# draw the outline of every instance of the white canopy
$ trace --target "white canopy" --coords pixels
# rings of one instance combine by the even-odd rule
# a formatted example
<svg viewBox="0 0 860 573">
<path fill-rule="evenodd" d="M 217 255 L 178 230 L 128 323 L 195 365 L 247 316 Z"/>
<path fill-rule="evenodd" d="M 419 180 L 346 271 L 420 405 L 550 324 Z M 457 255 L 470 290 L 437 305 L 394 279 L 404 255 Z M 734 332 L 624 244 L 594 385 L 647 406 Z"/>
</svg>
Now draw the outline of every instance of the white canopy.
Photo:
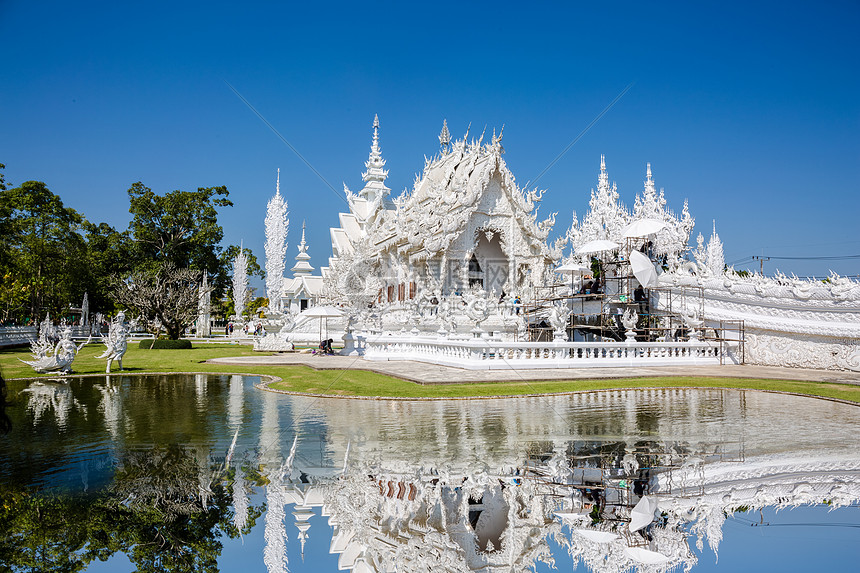
<svg viewBox="0 0 860 573">
<path fill-rule="evenodd" d="M 643 496 L 631 512 L 631 520 L 628 527 L 631 532 L 637 531 L 652 523 L 655 512 L 658 506 L 657 500 L 648 496 Z"/>
<path fill-rule="evenodd" d="M 654 219 L 640 219 L 628 225 L 623 232 L 623 237 L 628 238 L 646 237 L 654 234 L 661 230 L 667 226 L 665 222 Z"/>
<path fill-rule="evenodd" d="M 591 268 L 587 266 L 571 262 L 569 262 L 556 268 L 555 271 L 556 272 L 564 274 L 577 275 L 587 274 L 592 272 Z"/>
<path fill-rule="evenodd" d="M 298 316 L 298 318 L 316 318 L 320 319 L 320 339 L 323 339 L 322 333 L 323 331 L 323 322 L 325 319 L 326 327 L 327 332 L 327 319 L 330 318 L 343 316 L 343 312 L 336 308 L 331 306 L 316 306 L 301 312 Z"/>
<path fill-rule="evenodd" d="M 642 286 L 648 288 L 657 286 L 657 272 L 655 267 L 651 260 L 645 255 L 638 251 L 632 250 L 629 257 L 633 274 Z"/>
<path fill-rule="evenodd" d="M 616 250 L 620 247 L 620 245 L 612 241 L 600 239 L 594 240 L 585 243 L 575 250 L 578 255 L 591 254 Z"/>
<path fill-rule="evenodd" d="M 644 564 L 655 565 L 659 565 L 667 563 L 669 561 L 669 557 L 657 552 L 641 548 L 642 547 L 628 547 L 624 549 L 627 556 L 636 561 Z"/>
<path fill-rule="evenodd" d="M 343 316 L 343 312 L 336 308 L 331 306 L 315 306 L 300 313 L 299 317 L 316 318 L 326 318 Z"/>
<path fill-rule="evenodd" d="M 587 539 L 596 543 L 609 543 L 619 538 L 619 535 L 609 532 L 597 530 L 581 528 L 574 530 Z"/>
</svg>

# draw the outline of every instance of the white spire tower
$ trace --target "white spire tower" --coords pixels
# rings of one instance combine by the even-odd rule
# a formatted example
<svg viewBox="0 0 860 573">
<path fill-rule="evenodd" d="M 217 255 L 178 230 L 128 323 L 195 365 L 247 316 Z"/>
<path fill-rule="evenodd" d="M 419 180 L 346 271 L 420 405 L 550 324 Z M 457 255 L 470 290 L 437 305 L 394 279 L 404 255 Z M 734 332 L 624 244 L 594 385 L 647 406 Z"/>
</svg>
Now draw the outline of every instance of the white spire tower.
<svg viewBox="0 0 860 573">
<path fill-rule="evenodd" d="M 284 275 L 287 246 L 287 237 L 289 225 L 287 203 L 280 193 L 279 186 L 279 170 L 278 168 L 276 184 L 276 195 L 268 202 L 265 220 L 265 242 L 264 247 L 266 259 L 266 293 L 269 300 L 269 308 L 280 312 L 284 287 Z"/>
<path fill-rule="evenodd" d="M 232 280 L 234 307 L 234 311 L 236 318 L 240 320 L 244 311 L 247 300 L 249 282 L 247 274 L 247 259 L 240 242 L 240 248 L 238 253 L 233 262 L 233 276 Z"/>
<path fill-rule="evenodd" d="M 310 265 L 309 261 L 311 257 L 307 254 L 308 247 L 305 240 L 305 222 L 303 221 L 301 242 L 298 247 L 299 253 L 296 257 L 296 263 L 291 270 L 296 278 L 297 278 L 303 275 L 311 275 L 315 269 Z"/>
<path fill-rule="evenodd" d="M 362 174 L 362 179 L 367 185 L 357 194 L 371 203 L 378 201 L 383 200 L 388 196 L 390 189 L 385 186 L 384 182 L 387 177 L 388 173 L 384 168 L 386 162 L 382 157 L 381 150 L 379 146 L 379 124 L 378 115 L 375 115 L 373 125 L 373 135 L 371 149 L 368 160 L 365 164 L 367 171 Z"/>
</svg>

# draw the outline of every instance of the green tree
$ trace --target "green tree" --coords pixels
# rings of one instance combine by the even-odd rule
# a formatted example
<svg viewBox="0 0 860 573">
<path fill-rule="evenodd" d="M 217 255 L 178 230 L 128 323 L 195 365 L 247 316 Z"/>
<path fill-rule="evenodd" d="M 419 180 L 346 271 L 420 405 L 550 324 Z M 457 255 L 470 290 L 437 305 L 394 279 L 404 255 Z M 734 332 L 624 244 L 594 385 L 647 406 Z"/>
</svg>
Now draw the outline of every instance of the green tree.
<svg viewBox="0 0 860 573">
<path fill-rule="evenodd" d="M 217 220 L 217 207 L 233 206 L 228 198 L 229 192 L 225 186 L 200 188 L 196 191 L 173 191 L 163 195 L 158 195 L 138 181 L 128 191 L 130 202 L 129 211 L 133 217 L 128 228 L 134 241 L 138 264 L 170 262 L 178 268 L 189 268 L 216 274 L 220 267 L 219 254 L 223 231 Z"/>
<path fill-rule="evenodd" d="M 110 291 L 114 275 L 128 274 L 133 268 L 133 247 L 129 231 L 119 232 L 106 223 L 97 224 L 86 222 L 84 226 L 86 233 L 86 239 L 88 254 L 88 287 L 90 308 L 103 312 L 110 312 L 116 310 Z"/>
<path fill-rule="evenodd" d="M 65 206 L 60 198 L 49 190 L 44 182 L 28 181 L 16 188 L 0 190 L 0 266 L 3 278 L 0 300 L 6 303 L 3 319 L 28 317 L 34 321 L 49 311 L 56 316 L 62 315 L 69 302 L 80 300 L 83 295 L 87 276 L 86 245 L 80 233 L 85 221 L 78 212 Z M 23 308 L 14 308 L 16 302 L 23 296 Z"/>
</svg>

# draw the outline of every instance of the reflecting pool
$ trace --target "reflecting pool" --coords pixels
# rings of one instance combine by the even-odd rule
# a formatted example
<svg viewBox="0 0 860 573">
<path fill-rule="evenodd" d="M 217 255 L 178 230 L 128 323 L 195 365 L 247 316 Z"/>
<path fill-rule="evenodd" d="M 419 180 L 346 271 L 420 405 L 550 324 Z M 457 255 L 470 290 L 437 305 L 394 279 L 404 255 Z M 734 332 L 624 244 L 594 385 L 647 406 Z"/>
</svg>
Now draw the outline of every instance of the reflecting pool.
<svg viewBox="0 0 860 573">
<path fill-rule="evenodd" d="M 113 376 L 9 382 L 11 432 L 0 436 L 0 529 L 0 570 L 173 571 L 504 571 L 541 570 L 611 571 L 812 569 L 855 570 L 860 538 L 860 408 L 838 402 L 763 392 L 709 389 L 618 390 L 561 396 L 481 400 L 417 401 L 326 399 L 282 395 L 258 389 L 259 377 L 216 375 Z"/>
</svg>

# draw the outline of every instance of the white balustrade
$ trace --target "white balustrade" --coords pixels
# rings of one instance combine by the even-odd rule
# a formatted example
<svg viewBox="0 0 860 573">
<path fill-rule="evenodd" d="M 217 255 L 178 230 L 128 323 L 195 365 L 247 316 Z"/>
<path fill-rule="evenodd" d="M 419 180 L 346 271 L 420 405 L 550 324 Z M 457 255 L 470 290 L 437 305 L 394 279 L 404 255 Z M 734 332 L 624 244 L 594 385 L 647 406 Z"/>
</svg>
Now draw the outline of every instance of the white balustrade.
<svg viewBox="0 0 860 573">
<path fill-rule="evenodd" d="M 412 360 L 473 370 L 610 367 L 637 367 L 683 365 L 715 365 L 721 363 L 720 345 L 702 341 L 674 342 L 501 342 L 477 339 L 457 340 L 417 336 L 389 335 L 374 335 L 366 338 L 364 344 L 364 358 L 373 361 Z"/>
<path fill-rule="evenodd" d="M 32 326 L 8 326 L 6 327 L 0 327 L 0 347 L 27 344 L 38 337 L 37 328 Z"/>
<path fill-rule="evenodd" d="M 4 347 L 22 345 L 29 345 L 30 342 L 38 338 L 38 332 L 36 327 L 32 326 L 7 326 L 5 327 L 0 327 L 0 347 Z M 72 339 L 79 339 L 87 338 L 90 334 L 90 326 L 72 326 Z"/>
</svg>

